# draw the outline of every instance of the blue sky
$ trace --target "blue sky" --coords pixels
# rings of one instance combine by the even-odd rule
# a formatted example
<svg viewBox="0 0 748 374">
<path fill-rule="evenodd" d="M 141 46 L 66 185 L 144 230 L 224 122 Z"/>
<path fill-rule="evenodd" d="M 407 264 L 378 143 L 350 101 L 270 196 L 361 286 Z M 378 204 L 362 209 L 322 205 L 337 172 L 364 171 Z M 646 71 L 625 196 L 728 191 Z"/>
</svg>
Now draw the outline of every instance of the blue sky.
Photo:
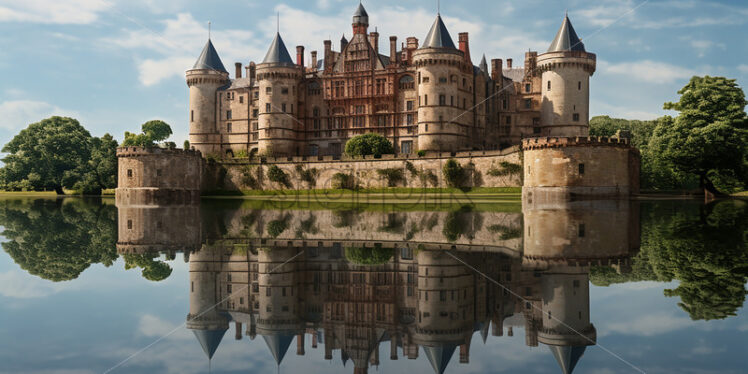
<svg viewBox="0 0 748 374">
<path fill-rule="evenodd" d="M 281 13 L 281 32 L 289 49 L 303 43 L 308 51 L 323 49 L 323 39 L 332 38 L 335 46 L 343 33 L 350 37 L 350 16 L 357 5 L 355 0 L 259 1 L 135 0 L 0 0 L 0 143 L 4 144 L 24 126 L 54 114 L 74 116 L 96 136 L 109 132 L 121 140 L 125 130 L 137 130 L 142 122 L 159 117 L 172 125 L 178 145 L 187 137 L 187 90 L 183 72 L 192 66 L 207 38 L 207 21 L 213 24 L 213 41 L 227 69 L 233 72 L 233 62 L 261 61 L 275 31 L 275 12 Z M 743 87 L 748 79 L 748 5 L 744 2 L 676 0 L 527 1 L 465 0 L 441 3 L 441 12 L 455 41 L 458 32 L 469 31 L 474 64 L 484 52 L 488 58 L 511 58 L 520 65 L 526 50 L 545 51 L 560 25 L 565 8 L 588 51 L 598 54 L 598 68 L 591 82 L 591 115 L 607 114 L 624 118 L 649 119 L 665 114 L 661 103 L 676 99 L 676 92 L 693 75 L 720 75 L 736 78 Z M 401 42 L 408 36 L 424 37 L 435 16 L 436 1 L 391 0 L 377 1 L 363 1 L 370 15 L 371 27 L 379 28 L 381 48 L 386 51 L 388 37 L 396 34 Z"/>
</svg>

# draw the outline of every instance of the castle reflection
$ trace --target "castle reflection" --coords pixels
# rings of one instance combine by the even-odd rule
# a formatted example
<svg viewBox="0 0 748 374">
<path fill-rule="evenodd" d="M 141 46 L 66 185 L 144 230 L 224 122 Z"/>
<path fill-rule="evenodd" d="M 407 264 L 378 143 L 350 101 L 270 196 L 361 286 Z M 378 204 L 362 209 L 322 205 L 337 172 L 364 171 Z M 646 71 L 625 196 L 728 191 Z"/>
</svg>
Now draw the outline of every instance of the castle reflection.
<svg viewBox="0 0 748 374">
<path fill-rule="evenodd" d="M 193 331 L 209 360 L 213 357 L 228 330 L 233 328 L 235 340 L 262 338 L 279 366 L 295 341 L 296 355 L 323 355 L 326 360 L 352 361 L 353 373 L 366 373 L 389 354 L 389 360 L 414 359 L 424 354 L 436 373 L 444 373 L 452 361 L 468 364 L 474 335 L 483 341 L 514 335 L 514 327 L 522 327 L 528 347 L 547 346 L 564 374 L 572 372 L 588 346 L 596 343 L 596 331 L 590 316 L 589 289 L 589 266 L 609 265 L 620 272 L 628 271 L 630 258 L 639 249 L 639 214 L 635 203 L 614 200 L 553 203 L 524 201 L 522 212 L 477 212 L 466 208 L 449 212 L 394 212 L 233 209 L 222 210 L 192 206 L 164 207 L 119 207 L 119 232 L 118 251 L 122 254 L 183 251 L 190 268 L 190 300 L 187 328 Z M 306 352 L 308 338 L 313 352 Z"/>
</svg>

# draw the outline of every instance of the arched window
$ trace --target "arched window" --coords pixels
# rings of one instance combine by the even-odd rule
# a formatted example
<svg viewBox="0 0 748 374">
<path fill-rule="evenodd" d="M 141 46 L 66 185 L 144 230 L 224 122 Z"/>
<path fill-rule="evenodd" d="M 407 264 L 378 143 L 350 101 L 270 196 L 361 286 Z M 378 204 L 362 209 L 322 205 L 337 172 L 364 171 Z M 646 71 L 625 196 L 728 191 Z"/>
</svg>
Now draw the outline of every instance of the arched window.
<svg viewBox="0 0 748 374">
<path fill-rule="evenodd" d="M 409 75 L 405 75 L 400 78 L 399 83 L 399 88 L 402 89 L 413 89 L 414 87 L 414 78 Z"/>
</svg>

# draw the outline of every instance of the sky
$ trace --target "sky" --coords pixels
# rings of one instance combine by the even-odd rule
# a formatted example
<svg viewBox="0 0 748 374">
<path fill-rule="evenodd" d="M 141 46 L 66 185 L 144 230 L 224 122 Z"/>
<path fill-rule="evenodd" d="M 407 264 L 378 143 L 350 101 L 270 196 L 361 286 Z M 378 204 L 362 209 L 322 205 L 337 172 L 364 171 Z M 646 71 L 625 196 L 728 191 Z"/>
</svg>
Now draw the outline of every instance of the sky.
<svg viewBox="0 0 748 374">
<path fill-rule="evenodd" d="M 137 131 L 142 123 L 155 118 L 167 121 L 175 131 L 172 139 L 179 144 L 188 137 L 188 89 L 183 75 L 194 63 L 208 37 L 208 21 L 212 22 L 212 39 L 226 68 L 233 73 L 233 62 L 261 61 L 276 31 L 276 13 L 280 13 L 280 31 L 293 56 L 296 45 L 305 45 L 308 62 L 310 50 L 323 51 L 323 40 L 332 38 L 334 49 L 338 49 L 341 35 L 351 36 L 351 16 L 357 5 L 357 0 L 218 1 L 179 0 L 163 1 L 149 0 L 0 0 L 0 144 L 5 144 L 18 132 L 29 124 L 56 114 L 75 117 L 95 136 L 110 133 L 121 141 L 125 131 Z M 471 53 L 476 65 L 484 52 L 487 58 L 511 58 L 520 66 L 528 49 L 545 52 L 567 12 L 587 50 L 597 54 L 597 70 L 591 79 L 590 114 L 635 119 L 652 119 L 665 114 L 677 114 L 662 109 L 663 102 L 677 100 L 677 92 L 694 75 L 716 75 L 734 78 L 744 87 L 748 79 L 748 3 L 735 1 L 655 0 L 585 0 L 551 1 L 464 0 L 441 3 L 441 13 L 454 41 L 459 32 L 470 32 Z M 423 40 L 436 15 L 436 1 L 395 0 L 363 1 L 370 17 L 370 29 L 377 28 L 380 34 L 380 48 L 388 52 L 387 37 L 396 34 L 400 43 L 411 35 Z"/>
</svg>

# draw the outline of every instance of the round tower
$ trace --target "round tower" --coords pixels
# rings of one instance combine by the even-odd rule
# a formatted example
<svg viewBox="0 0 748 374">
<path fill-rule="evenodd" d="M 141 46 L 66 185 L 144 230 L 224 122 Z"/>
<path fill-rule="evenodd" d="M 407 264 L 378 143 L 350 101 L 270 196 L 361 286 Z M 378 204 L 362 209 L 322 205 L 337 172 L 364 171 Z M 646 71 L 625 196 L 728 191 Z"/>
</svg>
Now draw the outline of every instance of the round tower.
<svg viewBox="0 0 748 374">
<path fill-rule="evenodd" d="M 190 256 L 189 270 L 190 282 L 190 312 L 187 317 L 186 327 L 192 330 L 210 360 L 213 356 L 228 328 L 228 318 L 218 310 L 220 299 L 218 278 L 221 267 L 221 251 L 209 248 L 204 248 Z"/>
<path fill-rule="evenodd" d="M 472 101 L 473 66 L 466 58 L 466 54 L 455 47 L 447 29 L 439 14 L 436 19 L 422 45 L 413 55 L 413 63 L 417 70 L 418 103 L 418 149 L 430 151 L 452 151 L 469 148 L 469 129 L 473 116 L 465 112 Z"/>
<path fill-rule="evenodd" d="M 596 55 L 585 51 L 584 45 L 578 37 L 566 15 L 562 24 L 547 52 L 538 56 L 537 61 L 537 70 L 541 75 L 542 79 L 541 98 L 541 136 L 587 136 L 589 132 L 589 79 L 596 69 Z"/>
<path fill-rule="evenodd" d="M 210 39 L 209 39 L 193 68 L 186 72 L 186 78 L 187 84 L 190 89 L 189 120 L 189 139 L 191 147 L 199 151 L 204 155 L 220 153 L 220 135 L 218 134 L 216 121 L 217 115 L 217 90 L 229 82 L 229 74 L 224 67 Z"/>
<path fill-rule="evenodd" d="M 258 150 L 261 155 L 274 156 L 285 156 L 300 155 L 300 147 L 298 143 L 298 132 L 303 130 L 302 124 L 297 117 L 299 88 L 302 77 L 303 68 L 295 65 L 279 33 L 277 33 L 262 63 L 257 66 L 256 76 L 259 87 L 259 127 Z"/>
</svg>

